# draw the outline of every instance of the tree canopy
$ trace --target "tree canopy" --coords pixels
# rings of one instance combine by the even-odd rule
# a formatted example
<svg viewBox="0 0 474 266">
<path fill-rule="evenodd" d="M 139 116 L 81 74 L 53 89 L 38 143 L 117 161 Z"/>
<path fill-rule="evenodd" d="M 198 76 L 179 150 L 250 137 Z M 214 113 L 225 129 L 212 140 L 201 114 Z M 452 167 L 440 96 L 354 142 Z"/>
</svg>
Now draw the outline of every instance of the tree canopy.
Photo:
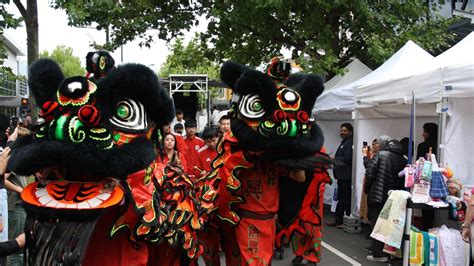
<svg viewBox="0 0 474 266">
<path fill-rule="evenodd" d="M 21 18 L 15 18 L 12 14 L 7 11 L 5 6 L 10 1 L 6 0 L 0 0 L 0 35 L 2 39 L 2 43 L 0 45 L 0 65 L 3 65 L 4 60 L 7 56 L 7 52 L 5 47 L 3 43 L 4 34 L 4 30 L 10 28 L 17 28 L 22 20 Z M 13 74 L 12 70 L 7 68 L 8 67 L 1 66 L 0 69 L 0 73 L 7 74 Z"/>
<path fill-rule="evenodd" d="M 99 30 L 104 29 L 107 33 L 107 43 L 104 48 L 112 50 L 124 44 L 137 38 L 144 38 L 141 44 L 148 46 L 157 38 L 169 41 L 182 34 L 181 30 L 188 30 L 197 23 L 197 18 L 203 11 L 200 1 L 185 1 L 181 0 L 177 1 L 155 0 L 124 0 L 120 1 L 110 0 L 93 1 L 87 0 L 67 1 L 69 0 L 55 0 L 51 5 L 55 8 L 64 9 L 68 16 L 70 25 L 75 26 L 89 26 L 94 25 Z M 156 30 L 153 35 L 147 35 L 146 31 L 152 29 Z"/>
<path fill-rule="evenodd" d="M 355 57 L 374 68 L 381 64 L 410 39 L 432 53 L 437 53 L 440 48 L 447 46 L 450 36 L 446 29 L 449 21 L 440 17 L 437 11 L 443 0 L 435 1 L 403 1 L 397 0 L 375 1 L 358 1 L 346 0 L 328 1 L 322 0 L 300 1 L 289 0 L 207 1 L 179 1 L 123 0 L 118 2 L 110 0 L 96 1 L 81 0 L 77 1 L 55 0 L 52 6 L 65 9 L 69 17 L 69 23 L 74 26 L 97 25 L 97 29 L 107 29 L 111 37 L 109 48 L 114 48 L 136 38 L 142 38 L 143 44 L 150 45 L 156 37 L 169 41 L 198 23 L 197 16 L 205 14 L 209 21 L 208 30 L 200 35 L 200 49 L 204 51 L 204 57 L 217 62 L 229 59 L 256 66 L 279 54 L 283 48 L 291 51 L 292 57 L 306 71 L 324 73 L 330 76 L 341 72 L 348 60 Z M 158 31 L 147 31 L 151 29 Z"/>
<path fill-rule="evenodd" d="M 166 77 L 172 74 L 207 74 L 210 78 L 219 79 L 219 64 L 211 61 L 205 56 L 203 51 L 199 49 L 198 40 L 196 36 L 185 46 L 182 39 L 178 37 L 171 47 L 170 54 L 168 55 L 164 64 L 160 68 L 159 73 L 160 77 Z"/>
<path fill-rule="evenodd" d="M 81 65 L 80 58 L 73 55 L 73 49 L 69 47 L 62 45 L 58 45 L 50 54 L 48 51 L 44 51 L 40 54 L 40 58 L 49 58 L 53 60 L 58 63 L 63 72 L 66 77 L 77 76 L 81 76 L 85 74 L 85 69 Z"/>
<path fill-rule="evenodd" d="M 332 75 L 340 72 L 349 59 L 356 57 L 373 68 L 381 64 L 410 39 L 417 43 L 428 51 L 434 53 L 442 47 L 446 46 L 449 38 L 446 30 L 448 21 L 440 17 L 436 11 L 438 7 L 435 0 L 430 4 L 424 1 L 401 1 L 397 0 L 375 1 L 355 1 L 349 0 L 327 1 L 323 0 L 301 1 L 284 1 L 280 0 L 268 1 L 249 0 L 251 1 L 236 1 L 231 4 L 226 1 L 217 1 L 212 7 L 208 15 L 210 21 L 207 32 L 201 35 L 204 44 L 212 44 L 212 48 L 206 48 L 208 57 L 217 59 L 230 58 L 255 65 L 268 61 L 273 56 L 280 53 L 282 47 L 292 51 L 292 57 L 306 70 Z"/>
</svg>

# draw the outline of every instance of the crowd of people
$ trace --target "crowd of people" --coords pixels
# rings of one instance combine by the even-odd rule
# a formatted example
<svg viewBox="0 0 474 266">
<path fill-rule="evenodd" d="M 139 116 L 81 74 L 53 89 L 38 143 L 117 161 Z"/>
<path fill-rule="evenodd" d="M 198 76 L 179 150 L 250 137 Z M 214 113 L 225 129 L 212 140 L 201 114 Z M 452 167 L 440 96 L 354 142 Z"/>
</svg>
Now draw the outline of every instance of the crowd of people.
<svg viewBox="0 0 474 266">
<path fill-rule="evenodd" d="M 34 176 L 28 177 L 6 172 L 11 147 L 19 136 L 28 136 L 32 134 L 28 120 L 24 122 L 13 117 L 9 123 L 7 117 L 2 117 L 1 139 L 2 143 L 0 159 L 0 211 L 0 232 L 2 236 L 0 246 L 1 265 L 6 265 L 8 255 L 8 265 L 23 265 L 22 253 L 21 249 L 25 244 L 25 236 L 23 231 L 26 215 L 21 203 L 20 193 L 26 185 L 34 180 Z M 206 126 L 202 132 L 197 132 L 197 125 L 195 120 L 183 118 L 183 111 L 177 110 L 175 120 L 170 124 L 163 127 L 162 143 L 157 144 L 157 157 L 162 163 L 180 166 L 191 178 L 197 179 L 206 175 L 211 169 L 211 163 L 217 155 L 216 148 L 220 136 L 230 130 L 230 119 L 227 115 L 221 116 L 216 126 Z M 360 208 L 360 218 L 368 222 L 372 229 L 388 197 L 388 190 L 404 190 L 404 180 L 398 177 L 398 173 L 402 171 L 407 164 L 409 139 L 404 137 L 400 141 L 385 135 L 372 140 L 370 146 L 365 142 L 362 149 L 363 159 L 363 164 L 366 169 Z M 337 181 L 337 197 L 338 201 L 334 221 L 325 224 L 339 228 L 343 228 L 343 216 L 351 214 L 353 129 L 352 125 L 344 122 L 340 127 L 341 142 L 334 156 L 334 176 Z M 435 153 L 437 149 L 437 125 L 433 123 L 426 123 L 423 127 L 423 142 L 418 145 L 417 157 L 423 157 L 430 151 Z M 372 239 L 372 244 L 366 248 L 369 253 L 367 257 L 368 261 L 384 262 L 388 260 L 387 254 L 383 252 L 384 244 L 376 239 Z M 434 211 L 424 210 L 422 216 L 422 228 L 432 228 L 434 219 Z M 469 241 L 471 234 L 471 223 L 465 223 L 460 228 L 465 241 Z M 466 221 L 471 221 L 474 211 L 471 202 L 466 215 Z M 220 260 L 216 254 L 206 260 Z M 13 238 L 8 240 L 7 235 Z"/>
<path fill-rule="evenodd" d="M 15 141 L 20 137 L 32 136 L 31 125 L 31 119 L 28 115 L 22 120 L 14 116 L 10 120 L 5 116 L 1 114 L 0 121 L 0 139 L 1 143 L 0 152 L 0 223 L 0 257 L 0 265 L 23 265 L 23 254 L 22 249 L 25 244 L 25 235 L 23 232 L 26 219 L 26 213 L 24 209 L 20 195 L 26 185 L 35 179 L 32 177 L 18 175 L 12 172 L 7 172 L 7 166 L 11 151 L 11 147 L 15 145 Z"/>
<path fill-rule="evenodd" d="M 212 161 L 216 156 L 216 148 L 219 137 L 226 132 L 230 130 L 230 117 L 225 115 L 221 116 L 216 126 L 207 126 L 200 132 L 198 132 L 196 121 L 191 119 L 184 120 L 184 113 L 179 109 L 177 109 L 175 118 L 170 125 L 165 125 L 163 129 L 164 134 L 163 138 L 162 149 L 157 150 L 162 162 L 166 163 L 172 161 L 183 167 L 186 173 L 191 177 L 195 179 L 204 176 L 210 169 L 210 165 Z"/>
<path fill-rule="evenodd" d="M 389 190 L 404 190 L 404 180 L 398 176 L 408 163 L 409 138 L 394 139 L 387 135 L 382 135 L 372 141 L 370 145 L 364 143 L 362 150 L 363 158 L 363 164 L 366 169 L 360 208 L 360 217 L 373 228 L 388 198 Z M 221 134 L 230 130 L 230 117 L 222 116 L 218 123 L 218 127 L 207 127 L 198 135 L 196 131 L 196 124 L 193 120 L 183 121 L 182 112 L 177 112 L 176 122 L 173 131 L 164 136 L 164 161 L 176 160 L 183 165 L 190 175 L 197 178 L 203 176 L 210 171 L 212 159 L 216 157 L 216 145 Z M 353 126 L 349 123 L 343 123 L 340 127 L 341 142 L 334 156 L 334 176 L 337 181 L 337 197 L 338 203 L 336 208 L 334 221 L 325 224 L 343 229 L 343 215 L 351 215 L 353 151 Z M 416 158 L 425 157 L 428 152 L 437 153 L 437 125 L 433 123 L 426 123 L 423 127 L 423 142 L 418 145 Z M 366 249 L 369 254 L 367 260 L 375 262 L 388 262 L 388 254 L 384 253 L 384 243 L 372 238 L 372 244 Z M 422 210 L 422 229 L 433 227 L 434 211 L 430 210 Z M 467 222 L 461 225 L 461 232 L 464 240 L 469 243 L 472 233 L 471 222 Z M 474 196 L 471 197 L 471 204 L 467 207 L 466 221 L 472 221 L 474 214 L 473 208 Z M 459 186 L 451 182 L 447 184 L 450 194 L 459 194 Z M 208 263 L 219 259 L 217 253 L 207 259 Z M 302 261 L 301 257 L 296 256 L 295 260 Z M 220 234 L 216 230 L 214 238 Z"/>
<path fill-rule="evenodd" d="M 0 198 L 0 265 L 24 265 L 22 248 L 25 244 L 25 236 L 23 232 L 26 219 L 26 215 L 20 195 L 24 187 L 35 180 L 36 176 L 23 176 L 7 171 L 7 166 L 11 151 L 10 147 L 14 146 L 17 138 L 32 135 L 32 127 L 29 116 L 22 120 L 15 116 L 9 119 L 4 115 L 0 115 L 0 139 L 1 143 L 0 150 Z M 219 137 L 224 133 L 230 130 L 230 118 L 225 115 L 221 116 L 217 125 L 204 128 L 203 132 L 197 132 L 197 122 L 191 119 L 184 120 L 182 111 L 178 110 L 175 118 L 171 125 L 164 125 L 163 130 L 162 143 L 156 144 L 157 160 L 163 163 L 179 166 L 191 177 L 195 179 L 203 176 L 211 170 L 211 163 L 217 155 L 216 148 Z"/>
<path fill-rule="evenodd" d="M 217 155 L 216 148 L 220 136 L 230 130 L 230 118 L 225 115 L 220 118 L 216 126 L 207 127 L 201 132 L 197 132 L 196 120 L 188 119 L 184 120 L 183 111 L 177 110 L 175 118 L 171 125 L 164 125 L 161 145 L 157 145 L 157 156 L 162 163 L 168 163 L 181 166 L 189 176 L 196 179 L 206 175 L 211 169 L 211 163 Z M 5 172 L 11 148 L 18 136 L 27 136 L 32 134 L 27 121 L 23 122 L 14 117 L 10 123 L 3 123 L 2 145 L 0 159 L 0 192 L 1 202 L 0 231 L 2 238 L 0 245 L 2 265 L 6 264 L 6 256 L 10 254 L 8 265 L 23 265 L 21 248 L 25 245 L 25 237 L 23 231 L 26 215 L 21 203 L 20 195 L 23 188 L 35 177 L 27 177 Z M 388 197 L 388 190 L 404 189 L 403 181 L 397 175 L 407 165 L 408 147 L 408 138 L 404 138 L 399 141 L 383 135 L 371 141 L 371 146 L 364 144 L 362 149 L 363 157 L 363 164 L 366 169 L 360 211 L 360 217 L 373 227 Z M 340 126 L 340 135 L 342 140 L 335 154 L 334 176 L 337 181 L 337 197 L 338 201 L 334 221 L 325 223 L 329 226 L 343 228 L 343 215 L 350 215 L 351 207 L 353 128 L 350 123 L 345 123 Z M 417 157 L 422 157 L 430 150 L 435 154 L 437 146 L 437 124 L 427 122 L 424 126 L 423 135 L 424 141 L 418 145 Z M 384 244 L 378 240 L 372 239 L 372 245 L 366 249 L 371 254 L 366 258 L 371 261 L 383 262 L 387 261 L 387 254 L 383 253 Z M 434 211 L 423 210 L 423 228 L 433 227 Z M 464 238 L 467 242 L 471 234 L 470 224 L 462 225 L 462 233 Z M 473 215 L 472 204 L 468 206 L 467 221 Z M 8 241 L 5 235 L 15 238 Z M 8 120 L 3 116 L 4 121 Z"/>
</svg>

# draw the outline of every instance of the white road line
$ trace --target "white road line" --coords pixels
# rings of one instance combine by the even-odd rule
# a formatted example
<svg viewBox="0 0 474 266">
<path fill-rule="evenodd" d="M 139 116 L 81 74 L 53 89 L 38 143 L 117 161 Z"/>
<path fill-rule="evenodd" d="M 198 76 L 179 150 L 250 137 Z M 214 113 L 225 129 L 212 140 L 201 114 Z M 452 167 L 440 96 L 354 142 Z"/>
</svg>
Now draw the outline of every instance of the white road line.
<svg viewBox="0 0 474 266">
<path fill-rule="evenodd" d="M 361 264 L 349 257 L 343 253 L 332 246 L 323 241 L 321 241 L 322 246 L 330 251 L 336 255 L 340 257 L 351 264 L 351 265 L 360 266 L 361 266 Z"/>
</svg>

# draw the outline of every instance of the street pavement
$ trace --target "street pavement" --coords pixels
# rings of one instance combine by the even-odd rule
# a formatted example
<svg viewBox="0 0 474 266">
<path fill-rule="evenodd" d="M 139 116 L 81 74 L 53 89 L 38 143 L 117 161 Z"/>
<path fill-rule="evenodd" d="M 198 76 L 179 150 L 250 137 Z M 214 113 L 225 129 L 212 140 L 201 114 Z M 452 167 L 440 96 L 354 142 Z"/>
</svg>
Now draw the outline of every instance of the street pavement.
<svg viewBox="0 0 474 266">
<path fill-rule="evenodd" d="M 387 263 L 381 263 L 371 262 L 366 259 L 368 254 L 365 248 L 371 245 L 371 240 L 365 238 L 369 230 L 368 226 L 364 226 L 361 234 L 349 234 L 340 229 L 323 225 L 323 236 L 322 259 L 318 266 L 332 265 L 336 266 L 355 265 L 380 265 L 387 265 Z M 286 247 L 282 260 L 273 259 L 272 265 L 277 266 L 287 266 L 292 265 L 291 261 L 294 257 L 290 249 Z M 333 215 L 329 212 L 325 212 L 324 221 L 333 221 Z M 402 260 L 394 260 L 393 265 L 397 266 L 402 265 Z M 221 265 L 225 265 L 224 257 L 222 256 L 221 261 Z M 205 265 L 201 260 L 198 265 Z"/>
</svg>

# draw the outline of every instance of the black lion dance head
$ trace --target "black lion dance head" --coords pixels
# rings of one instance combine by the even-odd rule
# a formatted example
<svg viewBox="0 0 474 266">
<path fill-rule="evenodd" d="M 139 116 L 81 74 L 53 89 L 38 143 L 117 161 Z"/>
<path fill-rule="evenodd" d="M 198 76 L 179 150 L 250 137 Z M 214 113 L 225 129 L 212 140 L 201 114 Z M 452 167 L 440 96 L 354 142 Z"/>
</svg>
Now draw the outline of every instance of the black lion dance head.
<svg viewBox="0 0 474 266">
<path fill-rule="evenodd" d="M 199 205 L 194 196 L 193 183 L 184 175 L 180 175 L 168 167 L 157 165 L 153 136 L 159 135 L 155 131 L 171 121 L 174 116 L 174 107 L 171 99 L 160 85 L 158 78 L 149 68 L 138 64 L 128 64 L 111 69 L 95 81 L 80 76 L 65 78 L 59 66 L 49 59 L 41 59 L 30 66 L 29 85 L 37 102 L 41 122 L 38 126 L 35 139 L 20 139 L 14 145 L 8 168 L 17 175 L 37 175 L 38 182 L 28 185 L 23 191 L 22 195 L 28 215 L 25 231 L 27 235 L 26 264 L 51 265 L 55 264 L 80 265 L 87 251 L 105 252 L 95 246 L 127 229 L 129 233 L 125 243 L 134 249 L 139 241 L 158 243 L 166 242 L 170 246 L 184 250 L 190 259 L 199 253 L 195 231 L 201 227 Z M 106 55 L 103 63 L 99 52 L 99 68 L 114 60 Z M 104 216 L 111 217 L 110 224 L 101 223 Z"/>
</svg>

